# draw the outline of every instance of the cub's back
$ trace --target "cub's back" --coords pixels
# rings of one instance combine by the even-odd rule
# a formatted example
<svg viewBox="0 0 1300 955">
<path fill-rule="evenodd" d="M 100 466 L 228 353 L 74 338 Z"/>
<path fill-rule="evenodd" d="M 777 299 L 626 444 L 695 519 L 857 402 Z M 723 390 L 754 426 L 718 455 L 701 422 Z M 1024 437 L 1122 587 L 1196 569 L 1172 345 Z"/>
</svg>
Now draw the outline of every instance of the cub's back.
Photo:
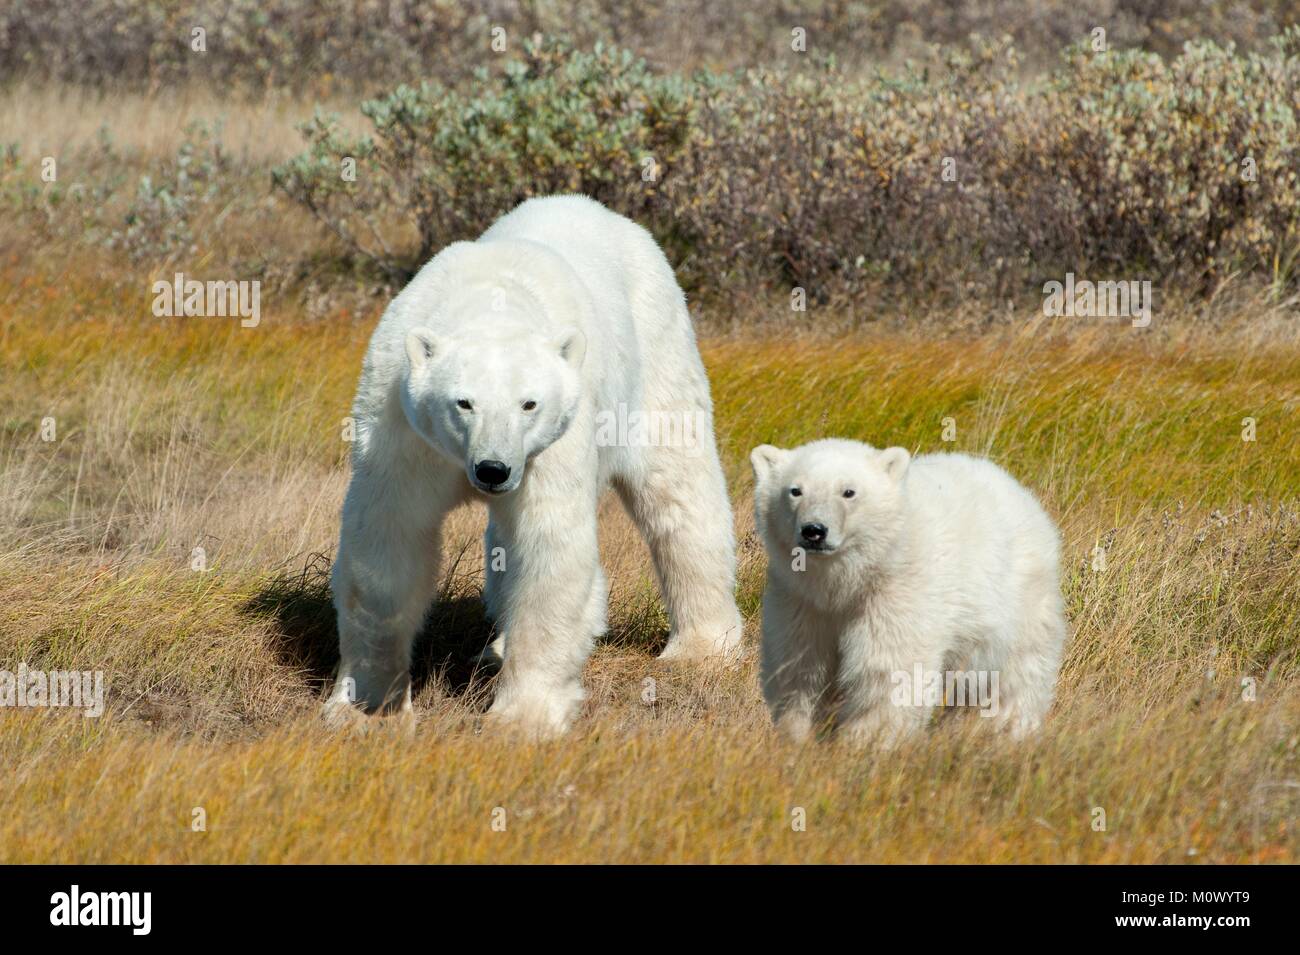
<svg viewBox="0 0 1300 955">
<path fill-rule="evenodd" d="M 1035 496 L 1003 469 L 989 460 L 959 453 L 919 455 L 909 467 L 906 480 L 909 509 L 929 526 L 946 531 L 943 535 L 964 538 L 975 536 L 990 545 L 1024 542 L 1047 548 L 1055 555 L 1059 549 L 1057 529 Z"/>
</svg>

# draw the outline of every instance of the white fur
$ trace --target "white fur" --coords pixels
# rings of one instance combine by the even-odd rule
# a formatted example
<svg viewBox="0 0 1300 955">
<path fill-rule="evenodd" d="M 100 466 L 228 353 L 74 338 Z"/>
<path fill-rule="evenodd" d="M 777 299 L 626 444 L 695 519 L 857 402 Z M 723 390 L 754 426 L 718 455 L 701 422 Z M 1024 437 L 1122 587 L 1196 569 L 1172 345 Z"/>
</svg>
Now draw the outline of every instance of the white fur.
<svg viewBox="0 0 1300 955">
<path fill-rule="evenodd" d="M 831 439 L 784 451 L 767 445 L 753 449 L 756 517 L 769 557 L 763 612 L 761 677 L 764 695 L 779 730 L 800 741 L 826 722 L 853 741 L 891 744 L 928 724 L 932 706 L 898 703 L 896 673 L 982 671 L 998 674 L 997 721 L 1019 736 L 1036 729 L 1050 706 L 1067 631 L 1059 589 L 1059 532 L 1031 494 L 993 463 L 957 453 L 910 457 L 902 447 L 878 450 L 859 442 Z M 804 525 L 824 525 L 828 552 L 813 551 L 800 534 Z"/>
<path fill-rule="evenodd" d="M 340 631 L 341 676 L 327 707 L 329 715 L 351 712 L 350 701 L 369 711 L 410 710 L 409 652 L 438 580 L 439 529 L 448 510 L 474 497 L 489 505 L 485 596 L 505 653 L 491 714 L 544 736 L 566 730 L 582 702 L 581 671 L 597 637 L 606 629 L 606 585 L 596 552 L 597 500 L 612 483 L 649 544 L 669 612 L 672 633 L 664 657 L 697 657 L 731 652 L 739 643 L 741 627 L 733 596 L 735 559 L 732 518 L 713 436 L 711 399 L 685 300 L 667 260 L 647 231 L 584 196 L 529 199 L 475 240 L 451 244 L 430 261 L 392 302 L 372 335 L 354 405 L 353 475 L 343 508 L 340 544 L 332 581 Z M 696 443 L 626 446 L 599 441 L 601 415 L 641 412 L 690 417 L 704 424 Z M 508 465 L 511 476 L 491 493 L 474 475 L 485 459 Z M 504 571 L 493 572 L 494 555 L 504 557 Z"/>
</svg>

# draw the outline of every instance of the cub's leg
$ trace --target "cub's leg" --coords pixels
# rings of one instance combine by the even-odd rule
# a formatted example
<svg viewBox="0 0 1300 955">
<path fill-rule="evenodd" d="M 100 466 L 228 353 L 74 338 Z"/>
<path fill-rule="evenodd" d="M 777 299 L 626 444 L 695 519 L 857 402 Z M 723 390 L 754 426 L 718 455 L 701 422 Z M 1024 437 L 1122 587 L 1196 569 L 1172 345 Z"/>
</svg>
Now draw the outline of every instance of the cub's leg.
<svg viewBox="0 0 1300 955">
<path fill-rule="evenodd" d="M 883 635 L 878 627 L 871 630 L 859 625 L 840 635 L 840 658 L 837 685 L 840 698 L 836 719 L 837 734 L 852 745 L 889 749 L 928 726 L 936 702 L 927 698 L 925 685 L 914 686 L 916 669 L 919 663 L 923 675 L 941 674 L 945 656 L 943 647 L 928 646 L 920 633 Z"/>
<path fill-rule="evenodd" d="M 778 731 L 796 743 L 806 741 L 829 714 L 838 658 L 837 635 L 826 630 L 825 624 L 815 612 L 781 592 L 779 584 L 770 579 L 764 592 L 760 677 L 763 695 Z"/>
<path fill-rule="evenodd" d="M 999 675 L 998 709 L 991 722 L 1007 729 L 1017 739 L 1034 733 L 1041 725 L 1053 700 L 1067 632 L 1067 625 L 1060 596 L 1054 585 L 1034 590 L 1026 601 L 1019 630 L 1014 636 Z"/>
</svg>

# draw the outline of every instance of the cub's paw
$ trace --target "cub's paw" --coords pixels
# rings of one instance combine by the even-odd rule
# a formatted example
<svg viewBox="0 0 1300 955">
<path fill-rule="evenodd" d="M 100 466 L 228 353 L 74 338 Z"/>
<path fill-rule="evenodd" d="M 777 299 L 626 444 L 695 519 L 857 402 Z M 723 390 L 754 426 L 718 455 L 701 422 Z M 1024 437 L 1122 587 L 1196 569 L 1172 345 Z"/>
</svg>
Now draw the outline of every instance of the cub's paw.
<svg viewBox="0 0 1300 955">
<path fill-rule="evenodd" d="M 898 718 L 885 709 L 848 720 L 837 725 L 835 731 L 835 738 L 841 743 L 855 749 L 872 749 L 878 752 L 887 752 L 897 749 L 910 739 L 923 731 L 923 724 L 910 717 Z"/>
<path fill-rule="evenodd" d="M 363 735 L 382 729 L 396 732 L 400 735 L 413 735 L 416 727 L 416 714 L 409 700 L 405 700 L 400 706 L 392 708 L 382 715 L 370 715 L 360 706 L 350 701 L 346 696 L 334 694 L 322 706 L 320 712 L 321 722 L 328 730 Z"/>
<path fill-rule="evenodd" d="M 331 730 L 351 730 L 364 731 L 369 718 L 362 709 L 341 695 L 332 695 L 322 706 L 320 712 L 320 718 L 325 727 Z"/>
<path fill-rule="evenodd" d="M 580 710 L 583 695 L 579 689 L 575 697 L 574 691 L 547 693 L 532 692 L 498 697 L 484 718 L 484 731 L 507 732 L 532 741 L 555 739 L 563 735 L 570 729 Z"/>
</svg>

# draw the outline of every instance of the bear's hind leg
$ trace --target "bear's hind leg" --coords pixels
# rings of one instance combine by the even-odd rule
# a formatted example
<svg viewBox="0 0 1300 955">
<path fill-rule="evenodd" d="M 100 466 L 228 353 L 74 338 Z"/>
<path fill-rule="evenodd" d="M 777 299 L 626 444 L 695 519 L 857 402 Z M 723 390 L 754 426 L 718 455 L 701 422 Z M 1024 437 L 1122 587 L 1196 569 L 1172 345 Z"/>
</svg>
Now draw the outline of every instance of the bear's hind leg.
<svg viewBox="0 0 1300 955">
<path fill-rule="evenodd" d="M 634 478 L 621 478 L 615 482 L 622 500 L 650 549 L 670 623 L 670 636 L 661 659 L 732 658 L 739 650 L 743 625 L 734 601 L 735 575 L 734 529 L 725 483 L 710 430 L 704 430 L 693 448 L 675 445 L 645 448 L 641 472 Z"/>
<path fill-rule="evenodd" d="M 594 641 L 598 640 L 607 633 L 608 580 L 601 565 L 597 562 L 590 594 L 584 614 L 584 622 Z"/>
<path fill-rule="evenodd" d="M 484 538 L 484 580 L 483 597 L 486 614 L 492 621 L 498 621 L 505 602 L 505 596 L 509 581 L 506 572 L 508 564 L 505 558 L 504 544 L 499 531 L 489 519 Z"/>
</svg>

